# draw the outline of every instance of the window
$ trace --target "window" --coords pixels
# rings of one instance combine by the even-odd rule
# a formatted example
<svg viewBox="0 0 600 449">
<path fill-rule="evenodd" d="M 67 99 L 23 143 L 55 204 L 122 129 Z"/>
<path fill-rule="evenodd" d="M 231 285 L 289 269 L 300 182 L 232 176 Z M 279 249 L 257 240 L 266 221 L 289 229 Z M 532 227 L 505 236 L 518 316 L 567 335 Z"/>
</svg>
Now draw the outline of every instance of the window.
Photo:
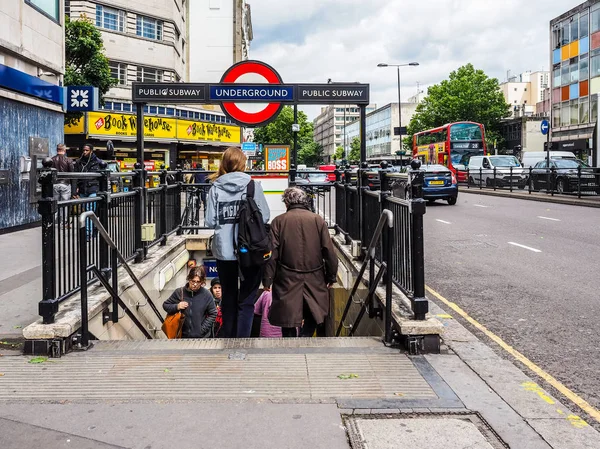
<svg viewBox="0 0 600 449">
<path fill-rule="evenodd" d="M 570 80 L 570 66 L 567 64 L 563 64 L 562 68 L 561 69 L 561 85 L 565 85 L 569 84 Z"/>
<path fill-rule="evenodd" d="M 124 11 L 106 7 L 101 5 L 96 5 L 96 25 L 97 27 L 115 31 L 124 32 L 125 13 Z"/>
<path fill-rule="evenodd" d="M 173 108 L 167 108 L 166 111 L 166 115 L 173 116 L 175 115 L 175 109 Z"/>
<path fill-rule="evenodd" d="M 561 72 L 560 68 L 557 68 L 553 70 L 553 87 L 556 87 L 554 88 L 561 86 Z"/>
<path fill-rule="evenodd" d="M 589 18 L 587 13 L 580 17 L 579 32 L 579 34 L 581 38 L 588 36 L 589 32 L 589 24 L 588 22 Z"/>
<path fill-rule="evenodd" d="M 569 30 L 569 23 L 570 22 L 566 21 L 561 24 L 561 45 L 563 46 L 569 44 L 569 39 L 570 35 Z"/>
<path fill-rule="evenodd" d="M 570 123 L 571 125 L 575 125 L 579 124 L 579 101 L 577 100 L 571 100 L 570 103 L 570 107 L 571 111 L 570 116 Z"/>
<path fill-rule="evenodd" d="M 109 66 L 111 74 L 111 78 L 117 80 L 118 85 L 126 85 L 126 79 L 127 65 L 122 63 L 110 61 Z"/>
<path fill-rule="evenodd" d="M 568 101 L 561 104 L 560 123 L 561 126 L 568 126 L 570 122 L 570 110 L 569 103 Z"/>
<path fill-rule="evenodd" d="M 591 34 L 599 30 L 600 30 L 600 9 L 593 10 L 590 16 L 590 32 Z"/>
<path fill-rule="evenodd" d="M 590 123 L 589 122 L 589 102 L 588 98 L 582 98 L 581 100 L 580 98 L 579 109 L 579 123 L 584 124 Z"/>
<path fill-rule="evenodd" d="M 590 96 L 590 123 L 594 123 L 597 121 L 598 115 L 598 99 L 597 95 L 594 95 Z"/>
<path fill-rule="evenodd" d="M 570 36 L 571 42 L 576 42 L 579 38 L 579 15 L 577 14 L 571 18 L 570 26 L 570 30 L 571 34 Z"/>
<path fill-rule="evenodd" d="M 597 76 L 600 76 L 600 55 L 596 56 L 591 57 L 590 73 L 590 78 L 593 78 Z"/>
<path fill-rule="evenodd" d="M 59 23 L 60 11 L 60 4 L 59 0 L 25 0 L 25 2 L 34 8 L 47 16 L 53 20 Z"/>
<path fill-rule="evenodd" d="M 162 77 L 163 71 L 158 69 L 143 67 L 137 67 L 137 82 L 162 82 Z"/>
<path fill-rule="evenodd" d="M 589 77 L 589 62 L 586 56 L 586 58 L 581 57 L 579 65 L 580 68 L 579 73 L 579 79 L 583 81 L 583 80 L 587 80 Z"/>
<path fill-rule="evenodd" d="M 149 109 L 149 113 L 152 114 L 157 114 L 158 110 L 157 112 L 157 106 L 150 106 Z"/>
<path fill-rule="evenodd" d="M 570 67 L 570 80 L 571 82 L 575 82 L 579 81 L 579 68 L 578 64 L 572 64 Z"/>
<path fill-rule="evenodd" d="M 560 104 L 554 106 L 552 112 L 552 126 L 553 128 L 560 127 Z"/>
<path fill-rule="evenodd" d="M 158 114 L 161 115 L 166 115 L 166 111 L 164 107 L 158 107 Z"/>
<path fill-rule="evenodd" d="M 131 112 L 132 110 L 132 105 L 130 104 L 125 104 L 124 102 L 123 107 L 123 111 L 126 112 Z"/>
<path fill-rule="evenodd" d="M 163 21 L 155 19 L 145 16 L 137 15 L 136 35 L 151 39 L 162 40 L 163 25 Z"/>
</svg>

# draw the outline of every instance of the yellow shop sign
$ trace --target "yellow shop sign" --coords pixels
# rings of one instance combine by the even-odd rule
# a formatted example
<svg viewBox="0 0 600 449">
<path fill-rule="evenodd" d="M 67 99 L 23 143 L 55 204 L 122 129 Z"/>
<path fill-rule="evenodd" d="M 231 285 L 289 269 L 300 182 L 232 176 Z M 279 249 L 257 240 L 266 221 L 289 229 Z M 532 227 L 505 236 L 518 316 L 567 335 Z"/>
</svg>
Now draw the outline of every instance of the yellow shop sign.
<svg viewBox="0 0 600 449">
<path fill-rule="evenodd" d="M 241 140 L 240 128 L 235 126 L 221 125 L 203 122 L 183 120 L 177 119 L 177 138 L 180 140 L 205 141 L 210 141 L 226 143 L 235 143 L 239 144 Z"/>
<path fill-rule="evenodd" d="M 83 115 L 82 117 L 78 119 L 76 123 L 73 125 L 65 125 L 64 128 L 64 134 L 83 134 L 85 133 L 84 120 Z"/>
<path fill-rule="evenodd" d="M 117 137 L 136 137 L 137 129 L 137 119 L 135 115 L 131 114 L 108 113 L 96 112 L 89 112 L 87 119 L 87 127 L 89 135 Z M 172 118 L 146 116 L 144 120 L 144 136 L 148 138 L 167 139 L 176 139 L 176 119 Z"/>
</svg>

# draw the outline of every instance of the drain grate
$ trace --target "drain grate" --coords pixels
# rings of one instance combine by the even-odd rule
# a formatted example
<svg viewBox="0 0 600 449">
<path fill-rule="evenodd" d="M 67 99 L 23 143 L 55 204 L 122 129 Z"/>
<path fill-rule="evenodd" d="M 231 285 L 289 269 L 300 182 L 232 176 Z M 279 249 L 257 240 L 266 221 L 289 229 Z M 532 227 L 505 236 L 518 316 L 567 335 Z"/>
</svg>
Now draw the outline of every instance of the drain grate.
<svg viewBox="0 0 600 449">
<path fill-rule="evenodd" d="M 482 449 L 508 449 L 509 447 L 478 412 L 452 412 L 436 413 L 430 412 L 398 414 L 373 414 L 345 416 L 343 417 L 351 449 L 385 449 L 389 448 L 434 449 L 440 448 L 449 449 L 463 447 Z"/>
</svg>

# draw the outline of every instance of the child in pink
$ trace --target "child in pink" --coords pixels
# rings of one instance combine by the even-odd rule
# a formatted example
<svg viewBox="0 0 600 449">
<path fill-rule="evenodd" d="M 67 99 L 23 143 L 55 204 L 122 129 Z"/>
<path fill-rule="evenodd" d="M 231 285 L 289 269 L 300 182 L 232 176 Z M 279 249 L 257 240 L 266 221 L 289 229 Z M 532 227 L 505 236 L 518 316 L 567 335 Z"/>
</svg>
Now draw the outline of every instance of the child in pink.
<svg viewBox="0 0 600 449">
<path fill-rule="evenodd" d="M 270 291 L 264 291 L 254 306 L 254 315 L 261 315 L 260 337 L 271 338 L 282 338 L 282 331 L 280 327 L 273 326 L 269 323 L 268 316 L 271 307 L 272 299 L 272 295 Z"/>
</svg>

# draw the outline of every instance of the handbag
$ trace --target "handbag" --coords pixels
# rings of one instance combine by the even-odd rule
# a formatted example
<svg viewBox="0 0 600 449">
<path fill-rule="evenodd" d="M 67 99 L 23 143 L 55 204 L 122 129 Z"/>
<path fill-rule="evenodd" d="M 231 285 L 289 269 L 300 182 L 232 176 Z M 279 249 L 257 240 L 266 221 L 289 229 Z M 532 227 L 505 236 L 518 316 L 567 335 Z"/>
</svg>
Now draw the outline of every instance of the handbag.
<svg viewBox="0 0 600 449">
<path fill-rule="evenodd" d="M 178 339 L 182 338 L 183 327 L 185 320 L 185 314 L 181 311 L 177 311 L 176 313 L 167 315 L 162 325 L 161 329 L 166 335 L 168 339 Z M 180 303 L 183 299 L 183 287 L 180 292 Z"/>
</svg>

